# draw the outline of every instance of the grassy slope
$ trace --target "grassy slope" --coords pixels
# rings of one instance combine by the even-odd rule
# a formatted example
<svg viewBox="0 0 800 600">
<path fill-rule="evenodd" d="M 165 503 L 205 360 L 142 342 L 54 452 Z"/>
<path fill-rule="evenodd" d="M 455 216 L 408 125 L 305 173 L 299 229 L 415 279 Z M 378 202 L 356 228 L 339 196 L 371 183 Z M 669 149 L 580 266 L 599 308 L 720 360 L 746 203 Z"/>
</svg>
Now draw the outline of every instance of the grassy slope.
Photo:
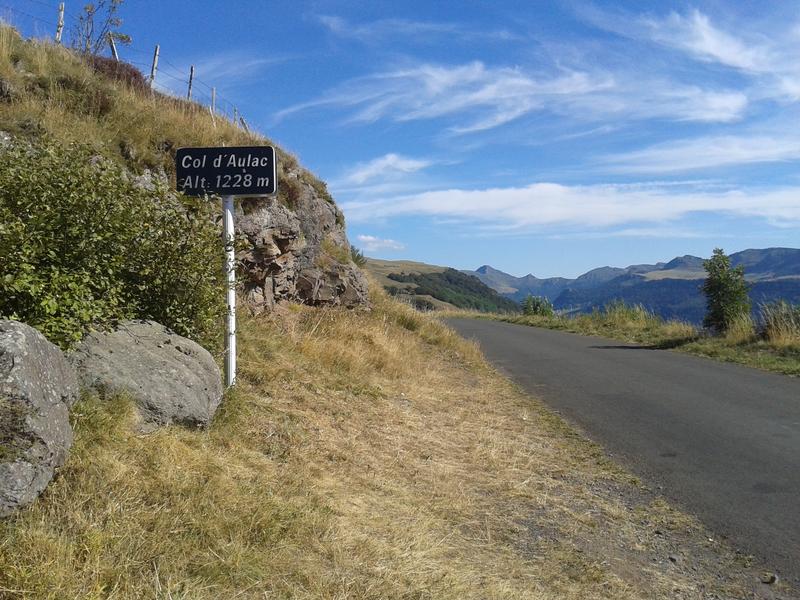
<svg viewBox="0 0 800 600">
<path fill-rule="evenodd" d="M 8 94 L 0 100 L 0 130 L 25 138 L 47 136 L 64 143 L 76 142 L 87 145 L 100 154 L 124 164 L 137 174 L 149 169 L 174 174 L 174 150 L 183 146 L 263 145 L 271 142 L 260 134 L 247 132 L 223 118 L 212 119 L 206 106 L 140 90 L 97 73 L 69 50 L 43 40 L 23 40 L 11 27 L 0 24 L 0 77 Z M 290 170 L 298 170 L 301 180 L 314 186 L 324 196 L 328 195 L 325 184 L 299 166 L 295 157 L 278 148 L 279 199 L 291 207 L 298 185 L 296 180 L 283 175 Z"/>
<path fill-rule="evenodd" d="M 758 573 L 687 517 L 664 503 L 607 460 L 602 452 L 485 365 L 476 348 L 439 324 L 378 292 L 373 294 L 374 309 L 368 313 L 289 306 L 271 316 L 242 322 L 241 382 L 207 432 L 168 428 L 146 436 L 132 433 L 130 403 L 86 398 L 73 411 L 77 442 L 59 477 L 31 508 L 0 524 L 0 595 L 5 598 L 608 598 L 741 597 L 751 594 Z"/>
<path fill-rule="evenodd" d="M 665 321 L 638 307 L 608 307 L 604 310 L 584 315 L 547 317 L 518 315 L 490 315 L 474 312 L 453 312 L 448 314 L 478 318 L 487 318 L 526 325 L 566 331 L 586 335 L 594 335 L 612 338 L 627 342 L 644 344 L 663 349 L 670 349 L 789 375 L 800 376 L 800 341 L 794 336 L 788 336 L 784 339 L 773 341 L 761 339 L 753 333 L 752 323 L 748 323 L 747 331 L 742 332 L 732 331 L 727 336 L 717 337 L 702 335 L 691 324 L 675 321 Z"/>
</svg>

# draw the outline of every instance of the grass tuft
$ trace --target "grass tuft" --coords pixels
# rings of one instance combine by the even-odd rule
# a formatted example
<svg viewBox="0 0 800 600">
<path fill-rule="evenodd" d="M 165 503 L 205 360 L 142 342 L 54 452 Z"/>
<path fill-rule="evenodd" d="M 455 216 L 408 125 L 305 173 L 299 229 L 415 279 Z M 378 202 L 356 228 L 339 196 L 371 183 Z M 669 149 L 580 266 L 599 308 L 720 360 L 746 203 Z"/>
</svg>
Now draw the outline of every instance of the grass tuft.
<svg viewBox="0 0 800 600">
<path fill-rule="evenodd" d="M 757 339 L 756 326 L 750 314 L 742 314 L 735 318 L 729 325 L 724 334 L 723 340 L 726 344 L 736 346 L 748 344 L 753 342 Z"/>
<path fill-rule="evenodd" d="M 800 350 L 800 306 L 793 306 L 785 302 L 774 303 L 762 305 L 760 310 L 764 327 L 764 333 L 770 344 L 778 348 Z"/>
</svg>

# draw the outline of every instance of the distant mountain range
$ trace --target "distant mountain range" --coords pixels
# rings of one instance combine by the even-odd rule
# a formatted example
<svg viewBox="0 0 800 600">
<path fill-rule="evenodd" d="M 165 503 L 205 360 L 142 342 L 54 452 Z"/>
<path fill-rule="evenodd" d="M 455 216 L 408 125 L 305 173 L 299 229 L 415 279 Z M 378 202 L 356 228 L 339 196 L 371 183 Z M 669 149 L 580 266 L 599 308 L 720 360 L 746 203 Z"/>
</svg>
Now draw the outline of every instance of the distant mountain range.
<svg viewBox="0 0 800 600">
<path fill-rule="evenodd" d="M 487 265 L 464 273 L 473 275 L 500 294 L 518 302 L 528 295 L 543 296 L 551 300 L 557 309 L 568 312 L 588 312 L 615 300 L 641 304 L 665 318 L 676 318 L 696 323 L 701 322 L 705 311 L 705 299 L 700 289 L 705 273 L 702 257 L 686 255 L 664 263 L 633 265 L 625 268 L 605 267 L 594 269 L 574 279 L 562 278 L 538 278 L 530 274 L 523 277 L 515 277 Z M 800 249 L 787 248 L 748 249 L 731 255 L 732 265 L 744 265 L 746 279 L 752 284 L 750 294 L 754 305 L 781 299 L 794 303 L 800 303 Z"/>
</svg>

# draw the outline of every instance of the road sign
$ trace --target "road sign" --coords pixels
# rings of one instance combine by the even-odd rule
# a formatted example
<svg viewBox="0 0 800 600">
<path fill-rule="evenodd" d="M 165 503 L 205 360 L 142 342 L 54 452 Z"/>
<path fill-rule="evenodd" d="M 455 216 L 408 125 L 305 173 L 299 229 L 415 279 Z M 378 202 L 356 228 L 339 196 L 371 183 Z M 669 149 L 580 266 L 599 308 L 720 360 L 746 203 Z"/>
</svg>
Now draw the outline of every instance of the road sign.
<svg viewBox="0 0 800 600">
<path fill-rule="evenodd" d="M 223 237 L 225 253 L 225 269 L 227 285 L 226 296 L 227 307 L 226 330 L 225 377 L 227 388 L 236 384 L 236 303 L 234 201 L 236 196 L 261 196 L 272 195 L 277 192 L 277 169 L 275 148 L 268 146 L 253 147 L 181 148 L 176 152 L 176 188 L 187 195 L 199 196 L 207 194 L 220 194 L 223 200 Z"/>
<path fill-rule="evenodd" d="M 277 170 L 275 149 L 269 145 L 248 147 L 182 148 L 177 150 L 176 159 L 177 189 L 187 195 L 198 196 L 206 194 L 213 194 L 237 196 L 257 196 L 274 195 L 277 191 Z"/>
</svg>

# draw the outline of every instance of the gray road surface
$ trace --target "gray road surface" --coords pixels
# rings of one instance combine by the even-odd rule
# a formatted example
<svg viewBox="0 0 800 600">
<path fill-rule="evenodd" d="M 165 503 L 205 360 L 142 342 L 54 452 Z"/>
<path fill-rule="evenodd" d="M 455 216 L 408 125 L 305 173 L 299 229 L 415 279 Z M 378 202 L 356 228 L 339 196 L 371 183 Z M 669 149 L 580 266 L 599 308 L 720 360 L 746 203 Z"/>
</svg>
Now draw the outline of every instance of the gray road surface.
<svg viewBox="0 0 800 600">
<path fill-rule="evenodd" d="M 728 538 L 733 545 L 765 562 L 795 584 L 800 581 L 800 379 L 667 351 L 654 350 L 610 340 L 486 320 L 450 319 L 447 323 L 465 337 L 476 339 L 489 360 L 523 387 L 579 426 L 651 486 L 699 517 L 712 530 Z"/>
</svg>

